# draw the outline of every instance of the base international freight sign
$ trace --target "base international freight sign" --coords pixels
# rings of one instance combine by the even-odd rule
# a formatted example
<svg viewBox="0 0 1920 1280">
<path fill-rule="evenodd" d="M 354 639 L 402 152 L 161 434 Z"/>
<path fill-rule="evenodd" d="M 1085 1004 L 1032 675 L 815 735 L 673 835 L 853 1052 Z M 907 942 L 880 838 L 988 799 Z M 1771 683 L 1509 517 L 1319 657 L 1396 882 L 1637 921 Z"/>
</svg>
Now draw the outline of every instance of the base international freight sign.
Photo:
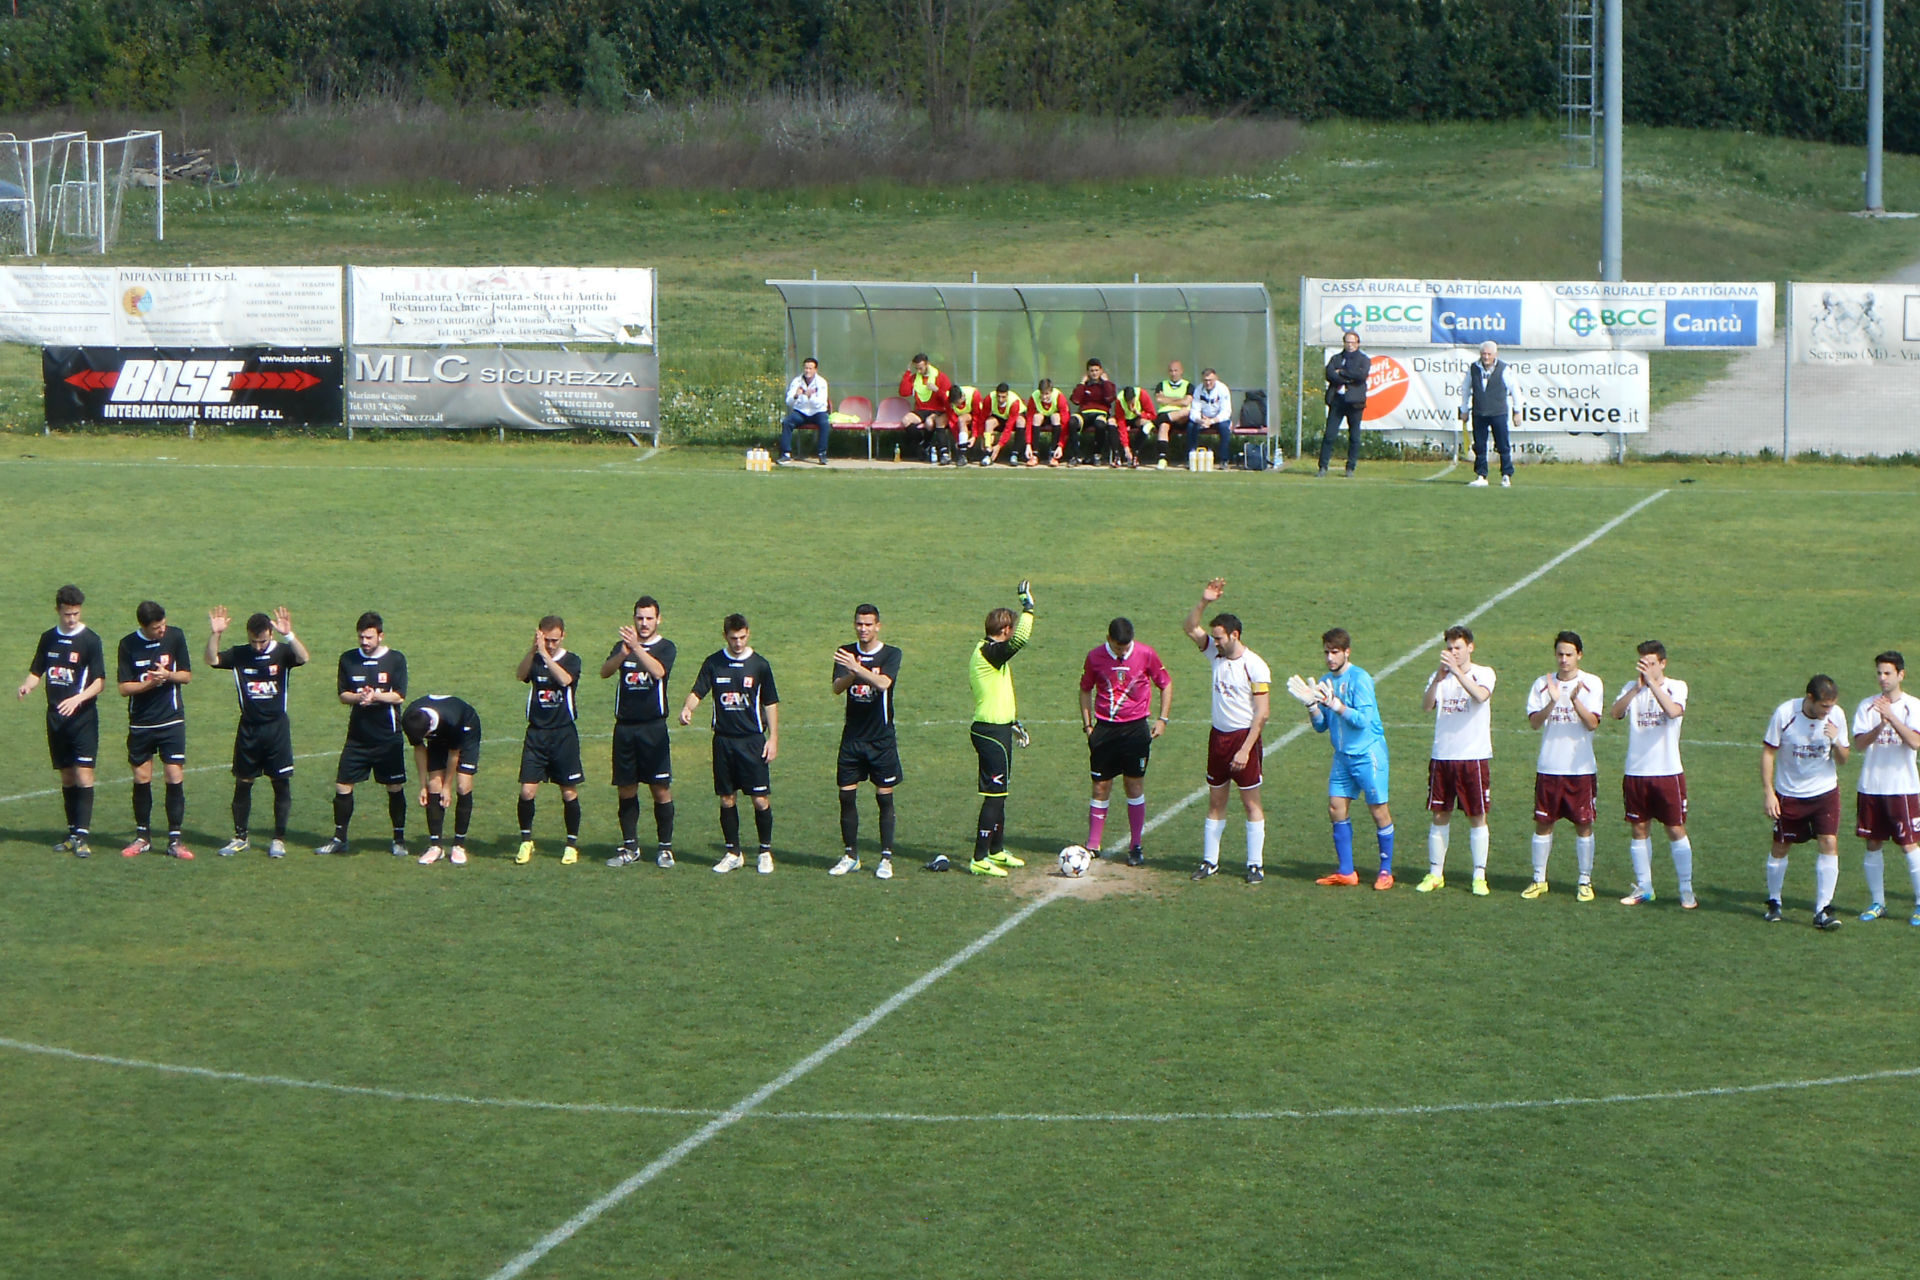
<svg viewBox="0 0 1920 1280">
<path fill-rule="evenodd" d="M 355 426 L 393 428 L 426 427 L 507 427 L 526 430 L 592 429 L 626 433 L 654 433 L 659 417 L 657 356 L 651 352 L 573 352 L 554 350 L 411 348 L 353 348 L 347 388 L 349 421 Z"/>
<path fill-rule="evenodd" d="M 1514 432 L 1639 433 L 1649 429 L 1649 366 L 1646 356 L 1627 352 L 1556 353 L 1528 352 L 1508 358 L 1516 400 L 1510 407 L 1510 427 Z M 1384 431 L 1450 432 L 1459 428 L 1458 412 L 1468 367 L 1478 359 L 1477 349 L 1372 351 L 1363 427 Z M 1336 348 L 1324 352 L 1329 360 Z"/>
<path fill-rule="evenodd" d="M 1302 279 L 1300 309 L 1303 342 L 1336 345 L 1347 330 L 1358 332 L 1364 347 L 1476 347 L 1489 339 L 1504 347 L 1586 350 L 1718 349 L 1772 346 L 1776 288 L 1771 282 L 1725 283 L 1510 282 L 1404 279 Z"/>
<path fill-rule="evenodd" d="M 235 423 L 253 425 L 338 425 L 342 420 L 342 354 L 340 349 L 46 347 L 42 353 L 46 420 L 55 425 L 90 423 Z"/>
</svg>

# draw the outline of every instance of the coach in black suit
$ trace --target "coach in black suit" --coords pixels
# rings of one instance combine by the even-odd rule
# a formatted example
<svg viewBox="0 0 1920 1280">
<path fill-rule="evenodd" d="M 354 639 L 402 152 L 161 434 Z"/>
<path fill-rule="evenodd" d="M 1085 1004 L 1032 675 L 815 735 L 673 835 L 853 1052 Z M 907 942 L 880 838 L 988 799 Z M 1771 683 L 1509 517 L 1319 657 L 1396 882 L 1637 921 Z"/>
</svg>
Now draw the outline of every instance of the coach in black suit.
<svg viewBox="0 0 1920 1280">
<path fill-rule="evenodd" d="M 1325 396 L 1328 413 L 1319 458 L 1318 476 L 1325 477 L 1331 461 L 1342 422 L 1347 423 L 1349 438 L 1345 475 L 1354 475 L 1360 450 L 1361 423 L 1367 392 L 1367 382 L 1371 360 L 1361 349 L 1358 332 L 1348 330 L 1342 336 L 1343 349 L 1326 362 L 1325 376 L 1327 385 Z"/>
</svg>

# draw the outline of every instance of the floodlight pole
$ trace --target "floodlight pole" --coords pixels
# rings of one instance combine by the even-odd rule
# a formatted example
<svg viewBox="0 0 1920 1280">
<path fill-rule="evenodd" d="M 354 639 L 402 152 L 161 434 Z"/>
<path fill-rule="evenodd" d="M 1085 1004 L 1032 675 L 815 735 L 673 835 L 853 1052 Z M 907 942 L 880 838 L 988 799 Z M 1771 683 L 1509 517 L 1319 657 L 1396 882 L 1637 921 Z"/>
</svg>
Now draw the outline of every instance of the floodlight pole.
<svg viewBox="0 0 1920 1280">
<path fill-rule="evenodd" d="M 1623 0 L 1604 0 L 1603 87 L 1603 161 L 1601 275 L 1604 281 L 1622 281 L 1622 242 L 1621 215 L 1623 88 Z"/>
<path fill-rule="evenodd" d="M 1868 213 L 1883 213 L 1885 209 L 1882 188 L 1885 18 L 1885 0 L 1869 0 L 1869 44 L 1867 78 L 1867 166 L 1865 176 L 1865 208 Z"/>
</svg>

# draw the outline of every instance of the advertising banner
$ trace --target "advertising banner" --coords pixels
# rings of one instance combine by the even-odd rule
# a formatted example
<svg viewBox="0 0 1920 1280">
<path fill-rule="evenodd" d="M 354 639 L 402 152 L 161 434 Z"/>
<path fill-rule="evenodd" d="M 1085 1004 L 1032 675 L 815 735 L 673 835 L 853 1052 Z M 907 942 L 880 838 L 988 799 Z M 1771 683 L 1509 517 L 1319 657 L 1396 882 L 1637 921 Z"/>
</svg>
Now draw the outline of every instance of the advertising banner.
<svg viewBox="0 0 1920 1280">
<path fill-rule="evenodd" d="M 1821 365 L 1886 364 L 1911 367 L 1920 366 L 1920 284 L 1888 283 L 1862 284 L 1796 283 L 1790 288 L 1793 360 L 1797 363 Z"/>
<path fill-rule="evenodd" d="M 1513 432 L 1640 433 L 1649 429 L 1649 366 L 1646 356 L 1629 352 L 1523 352 L 1503 357 L 1511 367 L 1516 401 L 1511 407 L 1510 428 Z M 1373 351 L 1362 427 L 1379 430 L 1441 433 L 1456 430 L 1467 368 L 1479 357 L 1476 349 Z M 1327 348 L 1323 359 L 1331 358 L 1337 348 Z"/>
<path fill-rule="evenodd" d="M 657 356 L 651 352 L 569 352 L 552 350 L 404 348 L 353 348 L 347 386 L 349 420 L 354 426 L 392 428 L 447 427 L 505 427 L 530 430 L 592 429 L 628 433 L 652 433 L 659 417 Z"/>
<path fill-rule="evenodd" d="M 0 267 L 0 341 L 30 345 L 114 345 L 113 308 L 115 272 L 109 267 Z"/>
<path fill-rule="evenodd" d="M 528 344 L 585 342 L 654 345 L 654 271 L 643 268 L 353 268 L 349 268 L 350 308 L 349 343 L 354 346 L 381 345 L 434 346 L 483 343 Z"/>
<path fill-rule="evenodd" d="M 256 425 L 338 425 L 342 420 L 342 354 L 341 349 L 49 347 L 42 354 L 46 417 L 49 424 L 112 423 L 236 423 Z"/>
<path fill-rule="evenodd" d="M 1639 283 L 1303 278 L 1300 304 L 1303 342 L 1336 345 L 1346 330 L 1357 330 L 1365 347 L 1474 346 L 1490 339 L 1505 347 L 1587 350 L 1719 349 L 1772 346 L 1776 287 L 1771 283 Z"/>
<path fill-rule="evenodd" d="M 0 341 L 52 346 L 187 347 L 339 347 L 343 341 L 340 267 L 143 268 L 0 267 Z"/>
</svg>

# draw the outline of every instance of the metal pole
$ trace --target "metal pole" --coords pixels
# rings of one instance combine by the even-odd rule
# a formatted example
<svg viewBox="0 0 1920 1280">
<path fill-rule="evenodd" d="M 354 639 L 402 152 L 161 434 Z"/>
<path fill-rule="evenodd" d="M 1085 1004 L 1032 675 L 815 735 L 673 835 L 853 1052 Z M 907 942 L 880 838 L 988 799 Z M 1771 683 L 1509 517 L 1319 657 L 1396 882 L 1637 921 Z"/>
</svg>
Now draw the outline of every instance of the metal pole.
<svg viewBox="0 0 1920 1280">
<path fill-rule="evenodd" d="M 1604 41 L 1603 160 L 1601 276 L 1604 281 L 1622 281 L 1622 246 L 1621 215 L 1623 89 L 1623 0 L 1604 0 Z"/>
<path fill-rule="evenodd" d="M 1782 461 L 1790 461 L 1790 423 L 1792 406 L 1791 391 L 1793 360 L 1793 340 L 1795 311 L 1794 284 L 1790 280 L 1787 284 L 1787 320 L 1785 342 L 1785 359 L 1783 385 L 1782 428 Z"/>
<path fill-rule="evenodd" d="M 153 134 L 155 149 L 156 198 L 156 241 L 163 242 L 164 238 L 165 179 L 164 170 L 163 135 L 159 132 Z"/>
<path fill-rule="evenodd" d="M 1882 185 L 1885 17 L 1885 0 L 1869 0 L 1869 45 L 1867 87 L 1867 166 L 1865 178 L 1865 208 L 1870 213 L 1884 213 Z"/>
</svg>

